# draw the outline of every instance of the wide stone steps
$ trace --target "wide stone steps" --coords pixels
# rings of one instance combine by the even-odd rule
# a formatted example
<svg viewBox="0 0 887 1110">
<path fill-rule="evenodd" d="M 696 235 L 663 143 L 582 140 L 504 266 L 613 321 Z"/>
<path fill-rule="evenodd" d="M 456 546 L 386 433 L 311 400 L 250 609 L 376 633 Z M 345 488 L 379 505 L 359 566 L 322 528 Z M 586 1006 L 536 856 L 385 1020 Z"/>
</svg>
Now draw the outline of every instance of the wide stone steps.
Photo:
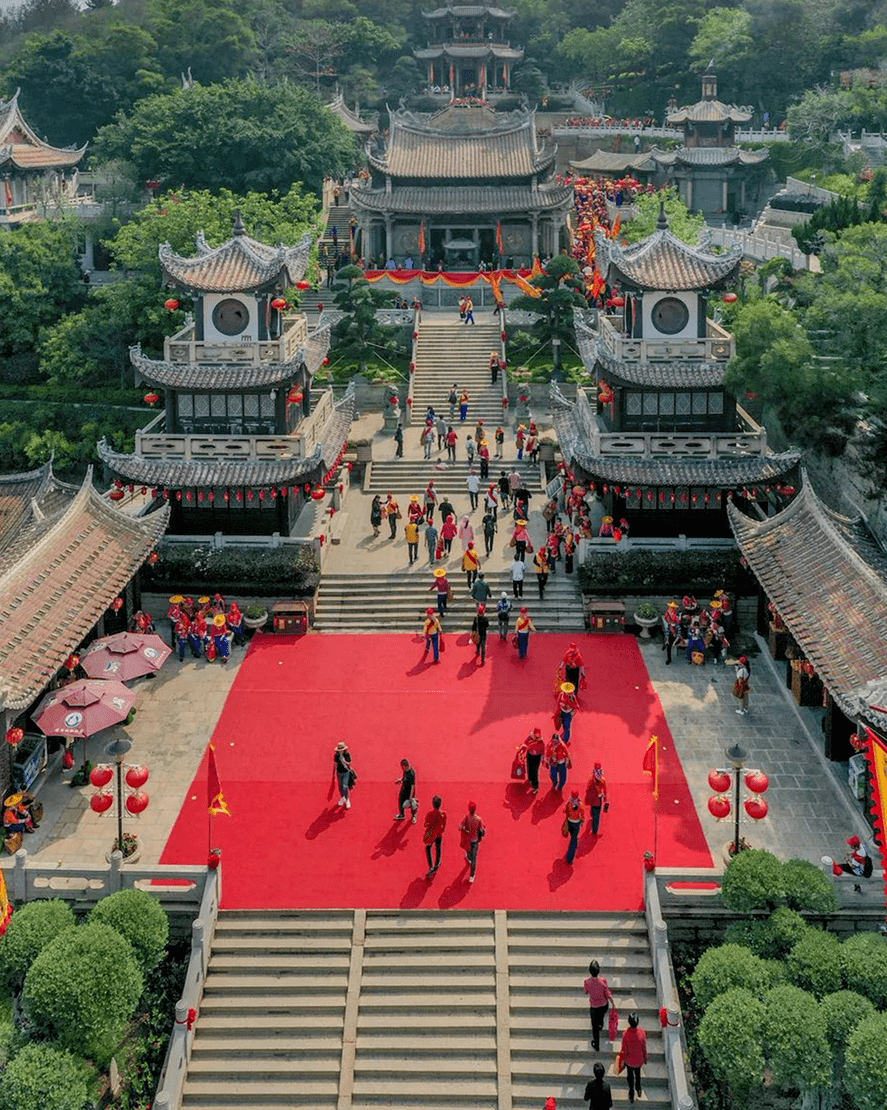
<svg viewBox="0 0 887 1110">
<path fill-rule="evenodd" d="M 467 389 L 470 396 L 467 424 L 481 417 L 495 429 L 495 423 L 503 419 L 501 383 L 491 384 L 489 365 L 491 351 L 500 349 L 499 323 L 479 322 L 474 327 L 461 324 L 457 318 L 442 320 L 425 314 L 420 324 L 416 355 L 416 370 L 413 385 L 412 423 L 421 423 L 429 404 L 447 417 L 449 412 L 447 398 L 454 383 L 461 389 Z"/>
<path fill-rule="evenodd" d="M 553 1095 L 560 1110 L 581 1110 L 584 1087 L 598 1058 L 607 1066 L 616 1108 L 628 1107 L 626 1079 L 614 1075 L 615 1045 L 602 1038 L 600 1054 L 590 1049 L 588 1010 L 582 987 L 589 959 L 599 958 L 620 1010 L 620 1036 L 630 1008 L 637 1009 L 649 1037 L 642 1103 L 656 1110 L 668 1110 L 670 1100 L 646 928 L 642 915 L 403 911 L 259 912 L 222 912 L 219 916 L 181 1106 L 209 1110 L 351 1107 L 356 1110 L 397 1106 L 399 1110 L 537 1110 Z"/>
<path fill-rule="evenodd" d="M 439 497 L 448 496 L 460 516 L 471 511 L 466 482 L 471 468 L 464 454 L 464 438 L 457 450 L 459 456 L 455 463 L 447 463 L 444 451 L 439 459 L 435 450 L 430 460 L 398 459 L 375 461 L 367 465 L 363 488 L 365 492 L 385 494 L 390 492 L 398 497 L 401 511 L 405 520 L 410 495 L 423 496 L 429 482 L 433 480 Z M 498 481 L 502 471 L 510 473 L 516 465 L 524 486 L 533 495 L 530 506 L 540 509 L 543 505 L 541 467 L 530 463 L 490 459 L 489 479 L 481 485 L 481 495 L 490 482 Z M 505 511 L 499 510 L 499 529 L 512 523 L 511 509 Z M 472 513 L 472 524 L 477 529 L 482 518 L 482 513 Z M 479 465 L 475 459 L 474 468 L 479 475 Z"/>
<path fill-rule="evenodd" d="M 430 570 L 424 562 L 411 568 L 408 574 L 359 576 L 323 574 L 317 597 L 314 630 L 324 632 L 407 631 L 420 634 L 427 607 L 436 605 L 436 595 L 428 590 L 433 581 Z M 583 631 L 584 618 L 577 576 L 559 573 L 549 580 L 544 599 L 540 601 L 535 581 L 525 581 L 523 604 L 527 606 L 537 631 Z M 466 642 L 456 650 L 466 650 L 468 633 L 476 608 L 461 571 L 450 570 L 455 595 L 443 622 L 447 650 L 460 637 Z M 494 605 L 503 589 L 514 604 L 510 626 L 512 634 L 520 603 L 511 596 L 510 571 L 490 571 L 484 573 L 493 593 L 490 605 Z M 499 640 L 494 612 L 488 642 L 488 652 L 506 648 Z"/>
</svg>

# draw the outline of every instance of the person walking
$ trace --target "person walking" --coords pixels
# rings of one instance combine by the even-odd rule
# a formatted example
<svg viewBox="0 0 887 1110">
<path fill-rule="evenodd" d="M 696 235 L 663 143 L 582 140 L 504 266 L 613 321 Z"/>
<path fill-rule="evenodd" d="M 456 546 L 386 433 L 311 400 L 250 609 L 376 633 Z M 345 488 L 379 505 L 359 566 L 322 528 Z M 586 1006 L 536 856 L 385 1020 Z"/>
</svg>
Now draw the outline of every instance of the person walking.
<svg viewBox="0 0 887 1110">
<path fill-rule="evenodd" d="M 589 1110 L 610 1110 L 614 1106 L 610 1085 L 605 1080 L 605 1069 L 603 1063 L 597 1062 L 593 1068 L 593 1079 L 586 1084 L 584 1098 L 589 1104 Z"/>
<path fill-rule="evenodd" d="M 591 819 L 591 834 L 596 837 L 599 833 L 600 821 L 602 811 L 606 812 L 609 808 L 606 781 L 601 763 L 595 761 L 592 774 L 586 787 L 585 802 L 590 807 Z"/>
<path fill-rule="evenodd" d="M 628 1016 L 628 1026 L 623 1035 L 620 1050 L 620 1055 L 624 1063 L 628 1085 L 629 1101 L 634 1103 L 636 1094 L 639 1098 L 642 1094 L 641 1075 L 641 1069 L 647 1062 L 646 1032 L 639 1025 L 639 1015 L 635 1012 L 631 1012 Z"/>
<path fill-rule="evenodd" d="M 424 494 L 424 499 L 425 515 L 429 525 L 433 522 L 434 511 L 438 501 L 438 497 L 437 492 L 434 486 L 434 480 L 430 480 Z"/>
<path fill-rule="evenodd" d="M 396 446 L 395 458 L 402 458 L 403 456 L 404 436 L 402 423 L 398 423 L 394 433 L 394 438 Z"/>
<path fill-rule="evenodd" d="M 429 555 L 429 566 L 434 566 L 437 558 L 438 530 L 432 523 L 429 523 L 425 532 L 425 540 Z"/>
<path fill-rule="evenodd" d="M 378 494 L 373 497 L 371 505 L 370 522 L 373 529 L 373 533 L 374 537 L 378 537 L 380 533 L 380 529 L 382 521 L 382 508 L 380 496 Z"/>
<path fill-rule="evenodd" d="M 476 811 L 476 805 L 475 801 L 469 801 L 467 813 L 460 825 L 460 831 L 466 852 L 466 859 L 469 865 L 469 883 L 474 883 L 476 874 L 477 860 L 480 843 L 486 833 L 484 823 Z"/>
<path fill-rule="evenodd" d="M 549 563 L 547 549 L 543 547 L 534 555 L 534 562 L 538 591 L 540 600 L 544 599 L 544 592 L 549 576 Z"/>
<path fill-rule="evenodd" d="M 525 742 L 527 773 L 528 783 L 533 795 L 537 794 L 539 789 L 539 769 L 544 755 L 545 747 L 541 728 L 535 727 Z"/>
<path fill-rule="evenodd" d="M 404 757 L 400 762 L 401 770 L 401 776 L 396 782 L 400 787 L 398 802 L 398 813 L 394 816 L 394 820 L 401 821 L 405 819 L 404 808 L 408 806 L 412 812 L 412 825 L 417 823 L 418 801 L 416 797 L 416 771 Z"/>
<path fill-rule="evenodd" d="M 589 965 L 589 976 L 584 982 L 584 991 L 589 1000 L 590 1013 L 592 1046 L 595 1051 L 600 1051 L 600 1035 L 609 1006 L 613 999 L 612 994 L 605 978 L 600 976 L 600 966 L 597 960 L 592 960 Z"/>
<path fill-rule="evenodd" d="M 466 485 L 468 490 L 471 510 L 473 511 L 478 508 L 479 498 L 480 481 L 473 466 L 469 471 L 466 481 Z"/>
<path fill-rule="evenodd" d="M 523 588 L 525 573 L 525 564 L 515 556 L 511 566 L 512 591 L 515 599 L 523 599 Z"/>
<path fill-rule="evenodd" d="M 467 433 L 465 446 L 466 450 L 466 455 L 469 465 L 472 466 L 473 464 L 476 451 L 476 443 L 471 433 Z"/>
<path fill-rule="evenodd" d="M 470 324 L 474 326 L 475 322 L 473 312 L 473 301 L 470 296 L 466 296 L 464 305 L 465 309 L 464 324 L 466 325 Z"/>
<path fill-rule="evenodd" d="M 560 793 L 566 784 L 568 769 L 572 766 L 568 748 L 559 733 L 553 733 L 545 752 L 545 762 L 548 769 L 553 788 Z"/>
<path fill-rule="evenodd" d="M 578 845 L 578 838 L 585 819 L 585 812 L 580 798 L 579 791 L 574 789 L 565 807 L 565 815 L 564 826 L 565 834 L 569 836 L 569 842 L 565 859 L 566 863 L 572 865 Z"/>
<path fill-rule="evenodd" d="M 488 441 L 484 438 L 478 440 L 478 455 L 480 462 L 480 480 L 484 482 L 488 481 L 489 477 L 489 469 L 490 453 Z"/>
<path fill-rule="evenodd" d="M 508 474 L 504 471 L 500 471 L 500 476 L 498 480 L 498 486 L 500 495 L 500 499 L 503 510 L 507 510 L 509 506 L 509 502 L 511 490 Z"/>
<path fill-rule="evenodd" d="M 501 426 L 496 429 L 494 440 L 496 449 L 494 456 L 495 459 L 502 459 L 504 451 L 504 430 Z"/>
<path fill-rule="evenodd" d="M 405 539 L 407 543 L 409 564 L 410 566 L 418 560 L 419 527 L 417 522 L 413 519 L 409 519 L 404 528 Z"/>
<path fill-rule="evenodd" d="M 454 418 L 455 410 L 458 401 L 458 388 L 457 383 L 453 383 L 451 390 L 448 396 L 447 401 L 449 408 L 449 419 L 451 423 Z"/>
<path fill-rule="evenodd" d="M 345 742 L 341 741 L 337 744 L 334 754 L 334 772 L 337 782 L 340 796 L 337 806 L 343 806 L 347 809 L 351 809 L 350 791 L 356 776 L 352 767 L 352 758 Z"/>
<path fill-rule="evenodd" d="M 445 441 L 448 461 L 452 462 L 456 462 L 456 448 L 458 436 L 452 426 L 448 426 Z"/>
<path fill-rule="evenodd" d="M 447 495 L 445 494 L 440 497 L 437 508 L 439 513 L 441 522 L 445 521 L 449 515 L 455 515 L 455 510 Z"/>
<path fill-rule="evenodd" d="M 425 649 L 423 653 L 423 660 L 427 657 L 429 650 L 433 649 L 434 661 L 435 664 L 439 663 L 440 642 L 441 628 L 439 619 L 436 615 L 433 607 L 426 610 L 426 617 L 423 627 L 423 634 L 425 641 Z"/>
<path fill-rule="evenodd" d="M 743 655 L 737 660 L 734 684 L 732 690 L 733 694 L 739 701 L 739 707 L 735 712 L 740 715 L 747 715 L 750 685 L 750 664 L 747 656 Z"/>
<path fill-rule="evenodd" d="M 495 520 L 498 516 L 499 497 L 496 483 L 494 482 L 489 484 L 485 496 L 485 502 L 484 506 L 485 510 L 490 512 Z"/>
<path fill-rule="evenodd" d="M 464 423 L 467 418 L 470 395 L 467 389 L 463 388 L 459 395 L 459 400 L 460 422 Z"/>
<path fill-rule="evenodd" d="M 462 545 L 463 553 L 467 550 L 469 543 L 474 540 L 475 533 L 468 516 L 464 514 L 459 523 L 458 530 L 458 535 Z"/>
<path fill-rule="evenodd" d="M 448 429 L 448 425 L 442 414 L 438 414 L 436 421 L 437 448 L 439 454 L 444 447 Z"/>
<path fill-rule="evenodd" d="M 457 527 L 454 514 L 451 511 L 445 518 L 440 531 L 440 536 L 443 542 L 446 555 L 451 554 L 452 543 L 457 534 Z"/>
<path fill-rule="evenodd" d="M 429 591 L 437 591 L 437 611 L 440 618 L 444 617 L 446 614 L 451 586 L 448 580 L 445 568 L 441 567 L 434 570 L 434 582 L 429 587 Z"/>
<path fill-rule="evenodd" d="M 491 589 L 485 578 L 484 574 L 481 570 L 478 574 L 471 589 L 471 594 L 474 600 L 479 604 L 487 605 L 492 595 Z"/>
<path fill-rule="evenodd" d="M 497 617 L 500 640 L 507 641 L 509 622 L 509 618 L 512 606 L 512 602 L 508 599 L 506 591 L 502 591 L 500 598 L 497 604 Z"/>
<path fill-rule="evenodd" d="M 424 520 L 424 512 L 418 495 L 411 495 L 408 507 L 408 516 L 409 520 L 414 521 L 420 525 Z"/>
<path fill-rule="evenodd" d="M 563 732 L 564 743 L 569 745 L 572 723 L 575 712 L 578 707 L 578 702 L 576 697 L 575 686 L 571 683 L 565 682 L 560 685 L 557 694 L 557 711 L 556 715 L 560 720 L 560 726 Z"/>
<path fill-rule="evenodd" d="M 475 662 L 480 658 L 480 665 L 485 666 L 487 638 L 489 627 L 489 619 L 486 614 L 486 605 L 480 603 L 472 623 L 472 631 L 471 636 L 475 646 Z"/>
<path fill-rule="evenodd" d="M 491 350 L 489 366 L 491 378 L 491 384 L 495 385 L 498 379 L 499 369 L 500 368 L 498 352 Z"/>
<path fill-rule="evenodd" d="M 390 539 L 394 540 L 396 538 L 397 526 L 397 521 L 402 518 L 398 502 L 394 498 L 390 492 L 383 507 L 383 514 L 388 521 L 390 529 Z"/>
<path fill-rule="evenodd" d="M 488 558 L 492 555 L 497 529 L 497 520 L 494 512 L 488 509 L 482 519 L 482 523 L 485 547 L 485 554 Z"/>
<path fill-rule="evenodd" d="M 424 456 L 425 459 L 430 459 L 432 453 L 435 437 L 435 432 L 433 422 L 427 422 L 422 431 L 420 438 L 423 446 Z"/>
<path fill-rule="evenodd" d="M 518 428 L 516 434 L 516 444 L 517 460 L 521 461 L 523 457 L 524 446 L 526 441 L 526 426 L 522 424 Z"/>
<path fill-rule="evenodd" d="M 435 795 L 432 800 L 432 808 L 425 816 L 424 823 L 423 842 L 429 869 L 426 875 L 426 880 L 430 880 L 438 870 L 441 862 L 442 846 L 442 838 L 447 824 L 447 814 L 441 810 L 442 800 L 440 796 Z M 432 865 L 432 847 L 435 851 L 435 861 Z"/>
<path fill-rule="evenodd" d="M 515 557 L 522 562 L 525 562 L 526 552 L 531 546 L 530 536 L 527 527 L 528 521 L 523 518 L 516 520 L 512 537 L 512 545 L 515 550 Z"/>
<path fill-rule="evenodd" d="M 469 541 L 467 548 L 463 554 L 462 563 L 462 570 L 466 573 L 468 589 L 471 590 L 477 577 L 480 565 L 480 561 L 479 556 L 475 548 L 473 541 Z"/>
</svg>

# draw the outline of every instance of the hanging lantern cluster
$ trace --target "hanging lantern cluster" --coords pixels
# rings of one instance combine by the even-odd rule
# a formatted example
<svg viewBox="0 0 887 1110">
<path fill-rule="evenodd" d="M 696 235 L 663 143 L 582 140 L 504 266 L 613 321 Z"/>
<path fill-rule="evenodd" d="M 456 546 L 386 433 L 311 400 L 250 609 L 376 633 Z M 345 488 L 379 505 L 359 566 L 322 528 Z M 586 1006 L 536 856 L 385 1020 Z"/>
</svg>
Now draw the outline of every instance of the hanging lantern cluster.
<svg viewBox="0 0 887 1110">
<path fill-rule="evenodd" d="M 148 780 L 150 772 L 145 767 L 134 765 L 127 768 L 125 781 L 128 791 L 124 804 L 129 814 L 136 816 L 142 813 L 148 807 L 150 800 L 149 795 L 141 789 Z M 114 793 L 108 788 L 111 783 L 114 775 L 113 767 L 108 764 L 97 764 L 90 772 L 90 782 L 96 789 L 90 800 L 90 806 L 93 811 L 100 814 L 108 811 L 114 805 Z"/>
<path fill-rule="evenodd" d="M 64 666 L 69 672 L 73 672 L 80 665 L 80 656 L 73 652 L 66 660 Z"/>
<path fill-rule="evenodd" d="M 308 281 L 303 279 L 296 283 L 296 288 L 301 291 L 308 291 L 311 287 L 311 283 Z"/>
<path fill-rule="evenodd" d="M 304 399 L 304 392 L 301 386 L 294 385 L 289 389 L 286 400 L 288 404 L 301 404 Z"/>
<path fill-rule="evenodd" d="M 6 733 L 6 742 L 12 747 L 16 747 L 24 740 L 25 732 L 21 727 L 15 726 L 9 728 Z"/>
<path fill-rule="evenodd" d="M 165 308 L 170 311 L 177 311 L 181 306 L 180 301 L 173 297 L 169 297 L 164 303 Z"/>
</svg>

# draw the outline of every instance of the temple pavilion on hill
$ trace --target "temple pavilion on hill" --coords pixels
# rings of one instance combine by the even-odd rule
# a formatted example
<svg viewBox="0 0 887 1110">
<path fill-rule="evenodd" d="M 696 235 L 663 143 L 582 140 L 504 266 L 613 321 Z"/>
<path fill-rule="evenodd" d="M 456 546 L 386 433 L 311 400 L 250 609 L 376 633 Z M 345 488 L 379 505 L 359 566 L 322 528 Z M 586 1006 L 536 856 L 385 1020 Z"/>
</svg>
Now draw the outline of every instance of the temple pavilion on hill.
<svg viewBox="0 0 887 1110">
<path fill-rule="evenodd" d="M 428 47 L 414 50 L 415 57 L 428 65 L 428 89 L 432 92 L 447 91 L 451 97 L 475 97 L 486 99 L 490 94 L 507 92 L 510 87 L 512 65 L 524 57 L 524 50 L 512 46 L 507 37 L 507 26 L 517 13 L 486 5 L 458 5 L 445 7 L 422 13 L 428 28 Z"/>
<path fill-rule="evenodd" d="M 597 383 L 597 405 L 593 409 L 580 389 L 575 403 L 568 403 L 553 386 L 553 415 L 562 453 L 576 472 L 596 489 L 602 499 L 602 511 L 618 519 L 626 516 L 635 535 L 728 536 L 727 493 L 767 505 L 784 475 L 799 463 L 798 453 L 773 454 L 768 450 L 765 430 L 747 415 L 724 384 L 727 365 L 734 352 L 733 336 L 706 315 L 707 303 L 736 277 L 740 261 L 739 250 L 718 254 L 684 244 L 671 233 L 663 209 L 655 233 L 628 248 L 599 234 L 596 239 L 598 266 L 612 288 L 618 286 L 625 304 L 613 315 L 600 314 L 596 325 L 577 318 L 577 335 L 584 364 Z"/>
<path fill-rule="evenodd" d="M 172 507 L 171 531 L 181 534 L 289 534 L 307 495 L 335 464 L 347 439 L 353 408 L 352 391 L 336 404 L 329 389 L 311 406 L 311 382 L 329 348 L 329 328 L 309 336 L 305 314 L 287 312 L 283 292 L 303 279 L 312 239 L 308 233 L 296 247 L 270 246 L 249 238 L 237 212 L 232 239 L 213 249 L 198 235 L 198 255 L 188 258 L 175 254 L 167 244 L 159 249 L 166 285 L 193 299 L 193 320 L 165 342 L 163 359 L 149 359 L 137 347 L 130 353 L 138 378 L 164 397 L 164 411 L 137 434 L 134 454 L 116 452 L 103 442 L 98 452 L 121 485 L 137 486 L 160 502 L 168 499 Z"/>
<path fill-rule="evenodd" d="M 366 147 L 373 180 L 365 188 L 353 190 L 349 200 L 360 224 L 362 256 L 401 264 L 410 257 L 416 267 L 476 270 L 482 261 L 496 268 L 530 266 L 536 255 L 558 252 L 573 199 L 572 188 L 552 181 L 555 148 L 552 142 L 536 137 L 535 112 L 526 108 L 499 114 L 488 107 L 452 104 L 435 114 L 420 114 L 401 109 L 391 115 L 390 134 L 370 140 Z"/>
<path fill-rule="evenodd" d="M 61 149 L 42 141 L 25 121 L 18 105 L 19 90 L 9 101 L 0 101 L 0 209 L 0 226 L 17 223 L 27 218 L 39 206 L 60 203 L 73 199 L 76 194 L 76 169 L 85 154 L 86 147 Z"/>
</svg>

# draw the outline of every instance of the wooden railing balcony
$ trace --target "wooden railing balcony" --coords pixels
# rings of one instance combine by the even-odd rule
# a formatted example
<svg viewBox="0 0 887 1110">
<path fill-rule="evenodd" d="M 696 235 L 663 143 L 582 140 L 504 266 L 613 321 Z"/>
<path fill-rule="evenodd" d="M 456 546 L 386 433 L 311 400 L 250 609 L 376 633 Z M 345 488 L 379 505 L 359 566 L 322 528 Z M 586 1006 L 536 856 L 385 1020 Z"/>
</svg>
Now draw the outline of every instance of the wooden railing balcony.
<svg viewBox="0 0 887 1110">
<path fill-rule="evenodd" d="M 175 363 L 189 363 L 200 362 L 251 365 L 290 361 L 296 357 L 300 349 L 308 341 L 307 322 L 304 315 L 285 318 L 282 336 L 278 339 L 256 342 L 254 333 L 238 337 L 238 342 L 223 342 L 211 340 L 196 341 L 194 323 L 186 324 L 178 333 L 164 340 L 164 356 L 167 361 Z"/>
<path fill-rule="evenodd" d="M 718 458 L 758 456 L 767 453 L 766 430 L 754 421 L 745 410 L 737 405 L 738 429 L 727 432 L 615 432 L 604 431 L 595 419 L 590 424 L 595 453 L 604 456 L 671 457 L 684 458 L 692 457 L 712 459 Z"/>
<path fill-rule="evenodd" d="M 602 344 L 612 358 L 626 362 L 652 362 L 668 360 L 715 362 L 728 362 L 735 352 L 735 343 L 732 335 L 711 319 L 706 319 L 706 337 L 676 338 L 636 339 L 625 336 L 620 329 L 622 316 L 600 314 L 599 327 Z"/>
</svg>

